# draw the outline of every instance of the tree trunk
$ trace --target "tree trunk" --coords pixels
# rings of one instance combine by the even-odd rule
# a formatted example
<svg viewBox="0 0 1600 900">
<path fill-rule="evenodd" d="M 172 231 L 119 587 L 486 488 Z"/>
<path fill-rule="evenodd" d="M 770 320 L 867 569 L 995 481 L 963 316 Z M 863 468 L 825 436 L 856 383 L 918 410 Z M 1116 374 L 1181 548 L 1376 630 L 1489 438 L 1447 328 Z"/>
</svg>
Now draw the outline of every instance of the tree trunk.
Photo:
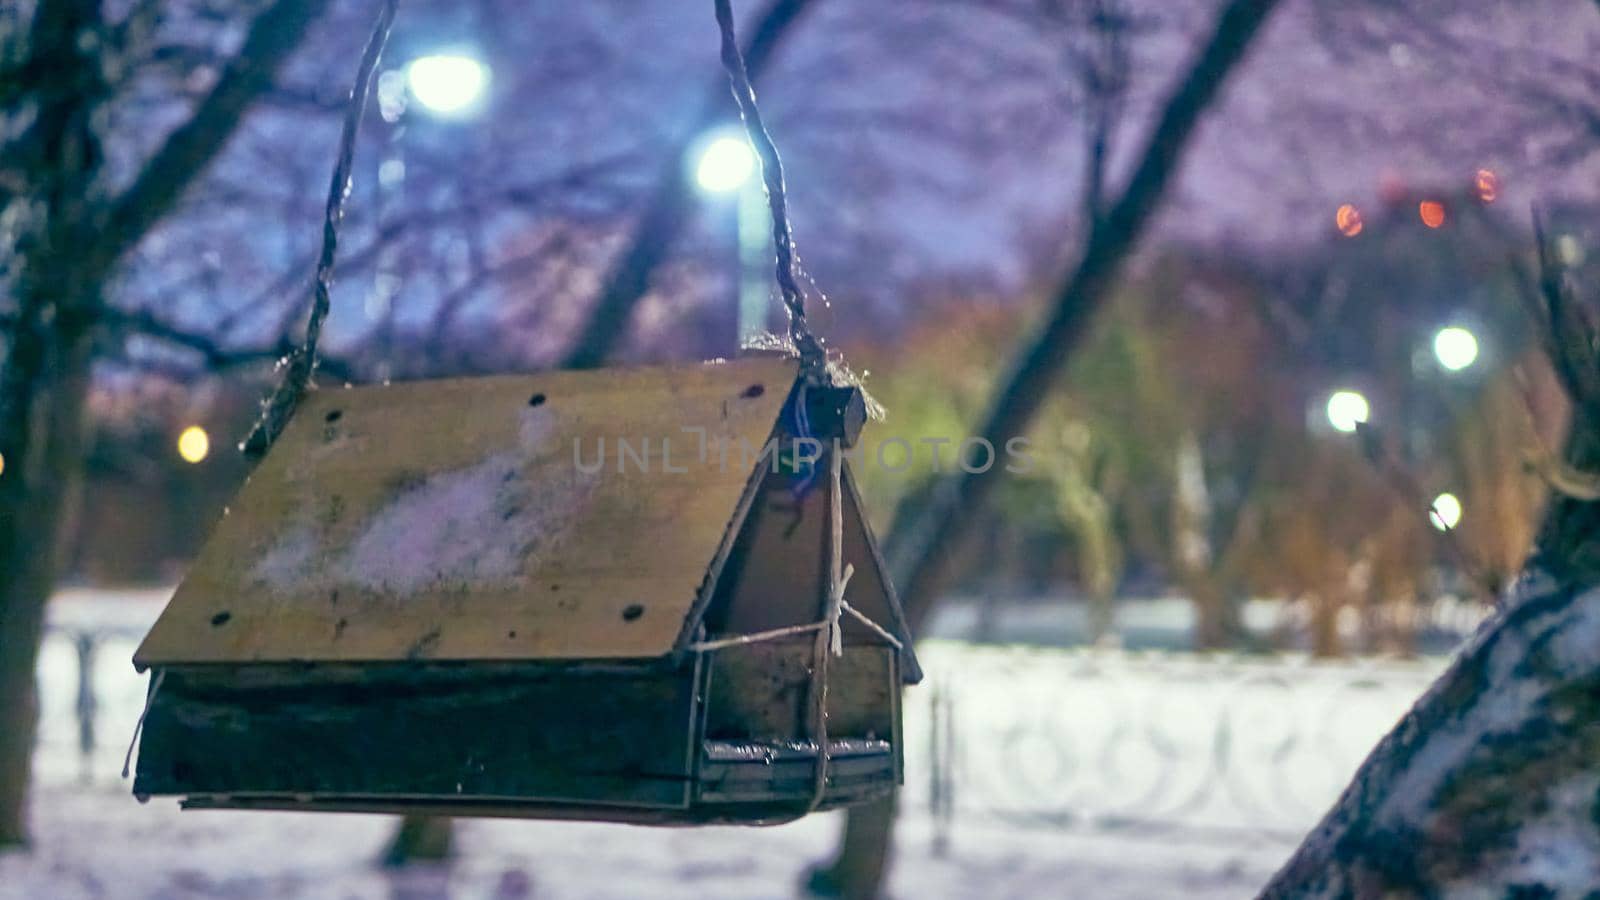
<svg viewBox="0 0 1600 900">
<path fill-rule="evenodd" d="M 1026 339 L 1001 381 L 979 432 L 994 447 L 1024 434 L 1109 294 L 1120 270 L 1137 245 L 1164 196 L 1198 124 L 1279 0 L 1229 0 L 1218 16 L 1215 27 L 1165 103 L 1125 186 L 1104 215 L 1093 223 L 1077 264 L 1063 281 L 1043 325 Z M 904 550 L 909 566 L 895 578 L 913 632 L 923 624 L 948 573 L 948 562 L 977 510 L 981 509 L 1004 470 L 993 466 L 947 479 L 934 488 L 927 509 L 912 522 L 895 521 L 888 547 Z M 808 883 L 834 886 L 837 896 L 853 899 L 879 897 L 887 870 L 894 816 L 892 802 L 852 809 L 841 847 L 833 862 L 810 873 Z M 874 858 L 876 866 L 861 863 Z"/>
<path fill-rule="evenodd" d="M 28 190 L 7 196 L 1 212 L 18 224 L 9 286 L 17 306 L 0 372 L 0 718 L 0 846 L 26 841 L 26 800 L 37 715 L 35 671 L 44 618 L 83 472 L 85 412 L 92 366 L 93 330 L 103 313 L 101 289 L 112 267 L 181 199 L 185 190 L 221 150 L 254 100 L 271 85 L 275 74 L 321 8 L 322 0 L 283 0 L 266 6 L 252 21 L 242 45 L 188 120 L 168 134 L 121 196 L 109 197 L 102 179 L 103 157 L 96 125 L 112 92 L 105 78 L 118 61 L 105 59 L 104 25 L 98 0 L 55 0 L 37 5 L 27 39 L 29 81 L 9 87 L 18 105 L 31 106 L 25 131 L 0 144 L 0 167 L 23 176 Z"/>
<path fill-rule="evenodd" d="M 1565 584 L 1534 568 L 1451 667 L 1371 754 L 1341 799 L 1264 891 L 1262 898 L 1413 898 L 1461 895 L 1491 897 L 1588 897 L 1600 880 L 1600 694 L 1600 587 Z"/>
<path fill-rule="evenodd" d="M 1484 623 L 1456 660 L 1370 754 L 1335 805 L 1263 891 L 1262 900 L 1296 898 L 1595 897 L 1600 881 L 1600 556 L 1600 502 L 1555 492 L 1542 524 L 1533 557 L 1495 615 Z M 1533 310 L 1545 349 L 1574 406 L 1565 462 L 1580 473 L 1600 472 L 1600 364 L 1593 321 L 1575 310 L 1570 284 L 1549 259 L 1540 233 L 1544 309 Z"/>
<path fill-rule="evenodd" d="M 1311 654 L 1320 659 L 1339 658 L 1345 654 L 1339 626 L 1340 592 L 1331 590 L 1321 590 L 1309 596 Z"/>
<path fill-rule="evenodd" d="M 50 3 L 37 11 L 28 37 L 31 57 L 42 68 L 38 77 L 54 89 L 40 93 L 29 128 L 10 145 L 4 162 L 25 172 L 35 196 L 11 201 L 4 212 L 19 222 L 12 290 L 17 309 L 0 375 L 0 455 L 6 468 L 0 474 L 0 717 L 0 846 L 25 843 L 27 790 L 38 709 L 34 674 L 46 607 L 59 563 L 60 538 L 81 476 L 83 412 L 87 394 L 91 343 L 88 332 L 98 305 L 97 278 L 74 258 L 91 239 L 90 209 L 103 158 L 92 118 L 105 87 L 104 76 L 81 37 L 99 27 L 98 7 L 90 0 Z"/>
<path fill-rule="evenodd" d="M 6 473 L 0 477 L 0 571 L 6 574 L 0 581 L 0 712 L 5 716 L 0 725 L 0 846 L 26 842 L 26 800 L 37 715 L 35 673 L 46 605 L 55 579 L 59 553 L 81 481 L 83 448 L 83 412 L 88 390 L 90 340 L 81 334 L 65 342 L 40 376 L 49 385 L 36 393 L 30 417 L 42 423 L 42 442 L 24 445 L 17 459 L 8 459 Z"/>
<path fill-rule="evenodd" d="M 415 815 L 405 817 L 401 822 L 383 855 L 382 862 L 386 867 L 401 867 L 418 862 L 437 862 L 449 859 L 453 854 L 453 824 L 451 818 Z"/>
<path fill-rule="evenodd" d="M 1244 626 L 1239 595 L 1216 583 L 1202 574 L 1184 580 L 1195 612 L 1194 650 L 1209 651 L 1233 649 L 1246 642 L 1247 634 Z"/>
<path fill-rule="evenodd" d="M 1181 435 L 1173 470 L 1174 478 L 1171 533 L 1172 539 L 1171 560 L 1177 579 L 1189 597 L 1194 614 L 1193 648 L 1202 651 L 1227 649 L 1240 643 L 1244 635 L 1239 595 L 1224 583 L 1220 570 L 1226 568 L 1213 548 L 1211 536 L 1215 512 L 1206 478 L 1203 450 L 1197 434 L 1190 428 Z"/>
<path fill-rule="evenodd" d="M 805 888 L 812 896 L 831 898 L 873 898 L 885 880 L 890 860 L 889 843 L 892 839 L 894 822 L 898 811 L 898 798 L 892 798 L 853 808 L 848 812 L 837 856 L 829 865 L 812 867 L 808 873 Z"/>
</svg>

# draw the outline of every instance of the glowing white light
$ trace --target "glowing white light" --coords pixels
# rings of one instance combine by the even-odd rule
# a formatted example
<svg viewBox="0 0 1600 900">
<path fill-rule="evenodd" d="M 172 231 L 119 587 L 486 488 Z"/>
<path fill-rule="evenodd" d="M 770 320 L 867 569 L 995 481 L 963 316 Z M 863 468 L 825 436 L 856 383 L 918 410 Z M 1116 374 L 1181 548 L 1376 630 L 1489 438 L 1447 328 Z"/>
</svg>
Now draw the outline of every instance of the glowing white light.
<svg viewBox="0 0 1600 900">
<path fill-rule="evenodd" d="M 191 425 L 182 431 L 177 442 L 177 447 L 180 457 L 191 464 L 197 464 L 203 461 L 209 454 L 210 447 L 208 434 L 205 429 L 197 425 Z"/>
<path fill-rule="evenodd" d="M 1446 492 L 1439 495 L 1433 500 L 1429 513 L 1430 522 L 1438 531 L 1446 531 L 1453 528 L 1459 523 L 1462 513 L 1462 506 L 1458 498 L 1453 494 Z"/>
<path fill-rule="evenodd" d="M 1448 371 L 1459 371 L 1471 366 L 1478 357 L 1479 347 L 1476 337 L 1468 330 L 1462 327 L 1450 326 L 1439 330 L 1434 337 L 1433 346 L 1434 353 L 1440 365 Z"/>
<path fill-rule="evenodd" d="M 1570 266 L 1580 265 L 1584 260 L 1586 255 L 1582 242 L 1573 234 L 1564 234 L 1558 238 L 1556 244 L 1557 254 L 1562 262 Z"/>
<path fill-rule="evenodd" d="M 728 135 L 716 138 L 706 145 L 700 156 L 696 169 L 696 179 L 701 189 L 715 193 L 725 193 L 739 189 L 753 174 L 756 162 L 753 150 L 745 138 Z"/>
<path fill-rule="evenodd" d="M 1359 425 L 1368 421 L 1370 414 L 1370 407 L 1366 398 L 1360 392 L 1349 390 L 1339 390 L 1330 395 L 1326 407 L 1326 414 L 1329 422 L 1338 431 L 1347 433 L 1354 432 Z"/>
<path fill-rule="evenodd" d="M 392 187 L 403 182 L 405 175 L 405 163 L 401 160 L 392 158 L 383 161 L 379 166 L 378 179 L 381 186 Z"/>
<path fill-rule="evenodd" d="M 487 85 L 488 71 L 485 65 L 472 57 L 461 55 L 431 55 L 417 58 L 407 66 L 407 82 L 411 92 L 422 105 L 434 113 L 448 116 L 465 114 L 472 111 L 480 99 Z"/>
<path fill-rule="evenodd" d="M 398 121 L 404 113 L 408 102 L 407 74 L 403 71 L 395 70 L 387 70 L 379 75 L 376 92 L 376 97 L 380 114 L 384 121 L 393 123 Z"/>
</svg>

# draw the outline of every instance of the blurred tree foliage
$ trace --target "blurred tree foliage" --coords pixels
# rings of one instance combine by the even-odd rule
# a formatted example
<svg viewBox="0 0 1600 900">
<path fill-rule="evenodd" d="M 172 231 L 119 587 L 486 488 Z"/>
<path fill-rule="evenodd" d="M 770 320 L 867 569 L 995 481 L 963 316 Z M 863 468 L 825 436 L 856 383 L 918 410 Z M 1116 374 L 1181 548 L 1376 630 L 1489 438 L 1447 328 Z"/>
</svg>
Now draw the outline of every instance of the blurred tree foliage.
<svg viewBox="0 0 1600 900">
<path fill-rule="evenodd" d="M 1095 635 L 1111 634 L 1111 597 L 1174 591 L 1195 603 L 1195 643 L 1202 648 L 1298 645 L 1323 656 L 1352 652 L 1414 652 L 1431 603 L 1486 600 L 1521 566 L 1545 492 L 1530 468 L 1561 430 L 1565 414 L 1543 360 L 1526 347 L 1505 231 L 1487 212 L 1467 210 L 1446 229 L 1427 228 L 1404 197 L 1370 223 L 1365 241 L 1339 238 L 1266 268 L 1171 250 L 1130 280 L 1027 436 L 1031 468 L 1008 476 L 961 559 L 958 591 L 979 597 L 1052 594 L 1073 583 L 1089 603 Z M 887 521 L 903 503 L 914 510 L 938 463 L 947 472 L 995 377 L 994 364 L 1036 313 L 1032 305 L 1008 305 L 983 296 L 954 296 L 926 302 L 920 324 L 895 341 L 852 348 L 851 359 L 871 365 L 870 388 L 890 412 L 866 437 L 864 487 L 876 521 Z M 1483 357 L 1463 373 L 1443 371 L 1432 355 L 1431 340 L 1439 326 L 1460 323 L 1482 336 Z M 1323 412 L 1329 391 L 1360 389 L 1373 405 L 1372 428 L 1363 438 L 1333 430 Z M 1243 605 L 1251 597 L 1283 599 L 1276 628 L 1258 633 L 1244 627 Z M 1430 525 L 1429 504 L 1444 491 L 1461 498 L 1464 518 L 1448 536 Z"/>
</svg>

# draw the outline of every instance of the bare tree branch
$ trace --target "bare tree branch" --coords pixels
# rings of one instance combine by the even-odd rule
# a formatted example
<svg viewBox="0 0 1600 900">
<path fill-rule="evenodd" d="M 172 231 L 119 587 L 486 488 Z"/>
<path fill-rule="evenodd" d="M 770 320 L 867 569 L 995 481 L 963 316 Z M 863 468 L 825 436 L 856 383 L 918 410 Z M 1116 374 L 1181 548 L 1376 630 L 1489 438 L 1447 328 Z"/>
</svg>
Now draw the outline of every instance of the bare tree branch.
<svg viewBox="0 0 1600 900">
<path fill-rule="evenodd" d="M 1279 0 L 1229 0 L 1216 21 L 1215 29 L 1167 101 L 1130 178 L 1115 202 L 1093 223 L 1079 261 L 1056 294 L 1047 320 L 1015 355 L 1008 375 L 1001 380 L 979 434 L 994 449 L 1024 434 L 1109 294 L 1118 271 L 1137 245 L 1163 196 L 1201 119 L 1271 13 Z M 976 459 L 935 486 L 926 508 L 914 514 L 899 509 L 885 544 L 893 556 L 894 576 L 914 631 L 926 619 L 957 546 L 1005 471 L 992 460 L 980 468 Z M 890 848 L 893 800 L 851 810 L 838 858 L 828 867 L 812 871 L 811 888 L 835 891 L 838 896 L 865 897 L 878 895 Z"/>
<path fill-rule="evenodd" d="M 1137 244 L 1162 197 L 1201 118 L 1267 18 L 1278 0 L 1232 0 L 1219 16 L 1215 31 L 1168 102 L 1123 192 L 1092 229 L 1077 266 L 1056 295 L 1049 318 L 1013 361 L 1008 376 L 1003 380 L 979 434 L 997 446 L 1023 434 L 1107 296 L 1117 272 Z M 981 472 L 954 477 L 940 486 L 927 513 L 918 517 L 922 525 L 900 585 L 910 616 L 930 603 L 934 587 L 942 580 L 949 549 L 960 537 L 969 512 L 981 504 L 997 482 L 1000 470 L 992 465 Z"/>
<path fill-rule="evenodd" d="M 270 88 L 280 67 L 299 44 L 311 22 L 323 12 L 327 0 L 279 0 L 268 5 L 252 22 L 243 45 L 190 117 L 167 137 L 126 191 L 113 202 L 97 245 L 84 256 L 97 275 L 105 272 L 180 201 L 184 193 L 222 150 L 252 103 Z"/>
<path fill-rule="evenodd" d="M 638 218 L 626 246 L 610 270 L 595 307 L 562 365 L 568 368 L 591 368 L 603 364 L 626 332 L 632 310 L 647 291 L 650 278 L 666 256 L 685 219 L 690 199 L 689 188 L 683 177 L 682 160 L 699 134 L 730 114 L 731 103 L 707 102 L 698 121 L 669 147 L 647 207 Z M 749 75 L 754 82 L 767 67 L 784 37 L 812 0 L 775 0 L 759 19 L 744 54 Z M 709 96 L 723 102 L 727 99 L 726 77 L 720 73 Z"/>
<path fill-rule="evenodd" d="M 292 351 L 296 345 L 287 331 L 273 341 L 253 347 L 230 347 L 222 344 L 209 335 L 186 330 L 164 321 L 148 310 L 140 310 L 131 312 L 107 311 L 103 323 L 114 333 L 120 336 L 136 335 L 167 343 L 194 353 L 203 364 L 203 371 L 219 372 L 266 362 L 276 362 Z M 353 379 L 353 368 L 347 361 L 323 356 L 318 367 L 337 380 Z"/>
</svg>

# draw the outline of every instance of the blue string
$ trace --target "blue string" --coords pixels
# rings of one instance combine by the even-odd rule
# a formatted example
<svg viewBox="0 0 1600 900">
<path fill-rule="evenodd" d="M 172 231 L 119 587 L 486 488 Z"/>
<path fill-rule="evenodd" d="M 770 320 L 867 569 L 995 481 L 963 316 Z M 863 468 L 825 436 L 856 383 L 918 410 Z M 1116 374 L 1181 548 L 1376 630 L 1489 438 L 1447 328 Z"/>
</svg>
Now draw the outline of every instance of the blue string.
<svg viewBox="0 0 1600 900">
<path fill-rule="evenodd" d="M 802 460 L 798 451 L 800 440 L 814 439 L 807 410 L 806 398 L 809 385 L 802 382 L 793 407 L 795 441 L 794 446 L 795 468 L 795 480 L 790 487 L 791 495 L 797 500 L 803 499 L 815 485 L 817 476 L 816 460 L 806 459 Z"/>
</svg>

